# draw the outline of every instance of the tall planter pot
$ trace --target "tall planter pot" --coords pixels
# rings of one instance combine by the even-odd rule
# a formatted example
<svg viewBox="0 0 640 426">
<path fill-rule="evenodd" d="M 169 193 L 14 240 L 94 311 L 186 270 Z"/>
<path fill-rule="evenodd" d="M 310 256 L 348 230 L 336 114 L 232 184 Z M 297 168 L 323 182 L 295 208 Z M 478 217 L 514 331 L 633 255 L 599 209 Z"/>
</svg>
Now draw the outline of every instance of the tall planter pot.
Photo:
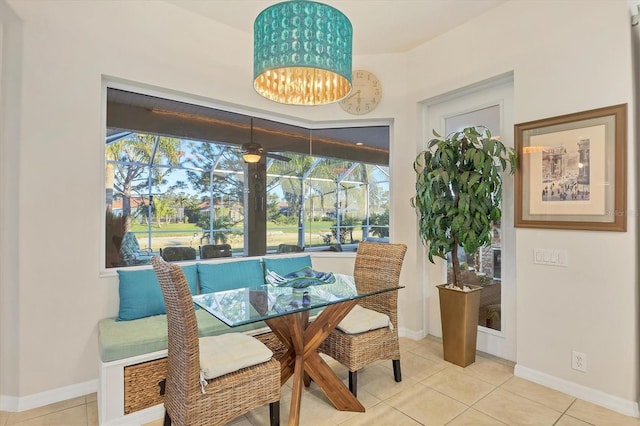
<svg viewBox="0 0 640 426">
<path fill-rule="evenodd" d="M 444 358 L 447 361 L 462 367 L 465 367 L 475 362 L 480 294 L 482 287 L 478 286 L 471 286 L 471 291 L 462 291 L 454 289 L 446 288 L 446 284 L 436 286 L 439 290 Z"/>
</svg>

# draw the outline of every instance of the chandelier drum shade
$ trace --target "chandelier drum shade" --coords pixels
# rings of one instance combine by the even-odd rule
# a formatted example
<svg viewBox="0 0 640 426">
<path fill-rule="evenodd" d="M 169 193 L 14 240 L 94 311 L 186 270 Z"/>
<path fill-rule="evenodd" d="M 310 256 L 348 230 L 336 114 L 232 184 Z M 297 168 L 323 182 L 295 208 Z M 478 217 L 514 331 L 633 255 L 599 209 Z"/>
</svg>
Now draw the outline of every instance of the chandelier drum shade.
<svg viewBox="0 0 640 426">
<path fill-rule="evenodd" d="M 254 88 L 260 95 L 279 103 L 298 105 L 320 105 L 336 102 L 347 96 L 351 90 L 352 70 L 352 25 L 348 18 L 340 11 L 327 5 L 313 1 L 295 0 L 276 4 L 262 11 L 254 21 Z"/>
</svg>

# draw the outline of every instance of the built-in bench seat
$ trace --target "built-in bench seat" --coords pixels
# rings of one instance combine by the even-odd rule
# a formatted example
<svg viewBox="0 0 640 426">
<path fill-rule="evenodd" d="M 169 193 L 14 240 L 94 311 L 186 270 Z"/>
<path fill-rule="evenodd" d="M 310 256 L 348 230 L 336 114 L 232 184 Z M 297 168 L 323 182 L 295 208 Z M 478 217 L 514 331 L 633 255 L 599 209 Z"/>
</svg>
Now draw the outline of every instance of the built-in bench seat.
<svg viewBox="0 0 640 426">
<path fill-rule="evenodd" d="M 116 321 L 116 317 L 99 320 L 98 326 L 100 355 L 103 363 L 150 353 L 167 349 L 167 321 L 166 314 L 162 314 L 129 321 Z M 202 309 L 197 309 L 196 314 L 200 337 L 211 336 L 229 332 L 231 328 Z M 252 334 L 269 331 L 263 321 L 233 328 L 232 332 L 248 332 Z"/>
<path fill-rule="evenodd" d="M 166 377 L 167 333 L 167 321 L 161 292 L 152 268 L 118 271 L 120 304 L 118 317 L 103 318 L 98 324 L 99 353 L 101 358 L 100 387 L 98 398 L 99 421 L 101 425 L 125 425 L 146 423 L 163 417 L 163 382 Z M 182 267 L 194 294 L 237 288 L 243 286 L 264 284 L 264 267 L 283 275 L 311 264 L 309 255 L 289 255 L 285 257 L 243 260 L 210 261 Z M 232 332 L 240 332 L 253 335 L 267 345 L 277 358 L 285 349 L 263 321 L 231 328 L 202 309 L 195 309 L 200 337 Z"/>
</svg>

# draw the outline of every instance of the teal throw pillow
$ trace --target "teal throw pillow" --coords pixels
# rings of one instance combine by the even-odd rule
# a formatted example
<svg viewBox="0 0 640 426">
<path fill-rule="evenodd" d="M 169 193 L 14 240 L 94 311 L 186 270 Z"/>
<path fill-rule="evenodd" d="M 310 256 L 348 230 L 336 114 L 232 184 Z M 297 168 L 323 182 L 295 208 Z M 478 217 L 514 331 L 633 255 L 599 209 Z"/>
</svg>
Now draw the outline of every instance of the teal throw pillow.
<svg viewBox="0 0 640 426">
<path fill-rule="evenodd" d="M 263 259 L 265 271 L 265 276 L 270 272 L 274 272 L 281 276 L 283 276 L 293 272 L 299 271 L 304 268 L 312 266 L 310 255 L 306 255 L 304 256 L 292 256 L 265 258 Z"/>
<path fill-rule="evenodd" d="M 118 316 L 116 321 L 127 321 L 166 313 L 164 299 L 162 293 L 155 271 L 152 269 L 145 269 L 143 270 L 118 270 L 119 280 L 119 289 L 120 303 Z M 190 288 L 191 294 L 196 294 L 197 284 L 197 269 L 196 265 L 182 266 L 182 268 Z"/>
<path fill-rule="evenodd" d="M 200 293 L 209 293 L 226 290 L 263 285 L 264 281 L 262 269 L 259 259 L 237 261 L 209 263 L 198 263 L 197 267 L 200 287 Z"/>
</svg>

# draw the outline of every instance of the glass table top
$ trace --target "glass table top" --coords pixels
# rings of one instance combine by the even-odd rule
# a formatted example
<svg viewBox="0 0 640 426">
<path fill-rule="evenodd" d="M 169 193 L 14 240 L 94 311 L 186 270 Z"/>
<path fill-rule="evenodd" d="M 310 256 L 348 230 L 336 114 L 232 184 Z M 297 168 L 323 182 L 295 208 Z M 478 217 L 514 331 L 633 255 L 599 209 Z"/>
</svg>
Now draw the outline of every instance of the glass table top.
<svg viewBox="0 0 640 426">
<path fill-rule="evenodd" d="M 332 304 L 365 297 L 375 294 L 398 289 L 403 287 L 381 288 L 372 292 L 360 293 L 356 290 L 353 277 L 335 273 L 336 283 L 311 286 L 303 289 L 288 287 L 282 287 L 266 284 L 261 286 L 241 288 L 197 295 L 193 296 L 194 303 L 231 327 L 242 325 L 302 311 L 325 307 Z"/>
</svg>

